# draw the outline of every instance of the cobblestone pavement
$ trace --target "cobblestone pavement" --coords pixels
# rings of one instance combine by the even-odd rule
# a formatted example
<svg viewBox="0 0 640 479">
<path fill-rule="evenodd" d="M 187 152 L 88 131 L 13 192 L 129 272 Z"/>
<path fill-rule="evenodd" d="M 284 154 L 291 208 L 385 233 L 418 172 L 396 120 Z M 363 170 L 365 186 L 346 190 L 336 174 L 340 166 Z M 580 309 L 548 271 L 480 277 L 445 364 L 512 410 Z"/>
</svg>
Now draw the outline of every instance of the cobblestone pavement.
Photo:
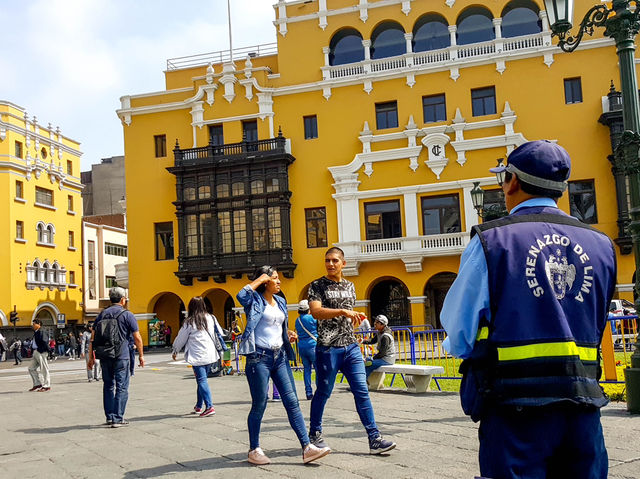
<svg viewBox="0 0 640 479">
<path fill-rule="evenodd" d="M 274 463 L 256 468 L 246 462 L 248 443 L 246 419 L 251 404 L 245 377 L 237 376 L 210 379 L 217 415 L 202 419 L 189 413 L 195 403 L 195 382 L 187 365 L 171 363 L 168 354 L 147 354 L 148 366 L 137 370 L 131 382 L 127 417 L 131 422 L 130 427 L 115 429 L 99 426 L 104 420 L 101 402 L 102 382 L 87 383 L 83 360 L 70 361 L 60 360 L 52 364 L 52 390 L 46 393 L 26 392 L 31 385 L 26 369 L 28 361 L 18 367 L 2 362 L 0 371 L 0 478 L 51 478 L 225 477 L 384 478 L 470 478 L 477 474 L 477 427 L 460 410 L 458 394 L 434 391 L 423 395 L 411 395 L 399 392 L 376 392 L 371 395 L 379 427 L 384 434 L 397 442 L 398 448 L 387 455 L 369 456 L 366 436 L 355 411 L 353 397 L 345 385 L 337 385 L 325 413 L 324 433 L 334 452 L 317 463 L 303 466 L 298 441 L 288 424 L 282 403 L 269 402 L 263 423 L 261 444 Z M 603 409 L 603 421 L 610 458 L 610 478 L 640 478 L 640 417 L 630 417 L 622 404 L 613 404 Z M 310 401 L 301 400 L 303 412 L 308 421 Z M 299 397 L 304 397 L 303 384 L 297 383 Z"/>
</svg>

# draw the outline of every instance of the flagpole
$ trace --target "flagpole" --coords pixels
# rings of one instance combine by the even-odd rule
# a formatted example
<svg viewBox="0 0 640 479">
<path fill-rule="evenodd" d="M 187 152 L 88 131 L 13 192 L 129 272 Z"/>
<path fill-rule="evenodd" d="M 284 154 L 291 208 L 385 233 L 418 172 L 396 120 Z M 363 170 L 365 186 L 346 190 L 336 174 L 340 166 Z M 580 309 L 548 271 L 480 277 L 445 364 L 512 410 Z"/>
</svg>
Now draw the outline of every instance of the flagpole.
<svg viewBox="0 0 640 479">
<path fill-rule="evenodd" d="M 233 52 L 232 41 L 232 36 L 231 19 L 230 4 L 230 0 L 227 0 L 228 20 L 228 28 L 229 40 L 229 44 L 230 62 L 233 62 L 233 55 L 232 50 Z"/>
</svg>

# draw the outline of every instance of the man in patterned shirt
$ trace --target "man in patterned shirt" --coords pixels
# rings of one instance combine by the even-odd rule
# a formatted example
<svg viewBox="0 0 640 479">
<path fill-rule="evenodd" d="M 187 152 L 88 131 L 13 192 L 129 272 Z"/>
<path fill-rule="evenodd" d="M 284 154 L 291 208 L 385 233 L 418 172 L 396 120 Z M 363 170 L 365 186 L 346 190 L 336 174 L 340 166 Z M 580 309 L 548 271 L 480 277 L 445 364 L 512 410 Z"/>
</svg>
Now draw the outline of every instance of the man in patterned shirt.
<svg viewBox="0 0 640 479">
<path fill-rule="evenodd" d="M 340 248 L 332 247 L 325 253 L 325 267 L 328 274 L 311 283 L 308 294 L 311 315 L 318 320 L 318 342 L 316 348 L 316 374 L 317 388 L 311 403 L 310 431 L 309 436 L 312 443 L 318 447 L 327 447 L 322 436 L 322 418 L 326 402 L 329 398 L 333 389 L 338 371 L 342 372 L 346 378 L 353 394 L 360 419 L 367 432 L 371 454 L 379 454 L 395 448 L 396 444 L 382 438 L 377 428 L 367 386 L 364 362 L 353 329 L 366 315 L 354 310 L 356 295 L 353 283 L 343 278 L 342 271 L 345 264 L 344 253 Z"/>
</svg>

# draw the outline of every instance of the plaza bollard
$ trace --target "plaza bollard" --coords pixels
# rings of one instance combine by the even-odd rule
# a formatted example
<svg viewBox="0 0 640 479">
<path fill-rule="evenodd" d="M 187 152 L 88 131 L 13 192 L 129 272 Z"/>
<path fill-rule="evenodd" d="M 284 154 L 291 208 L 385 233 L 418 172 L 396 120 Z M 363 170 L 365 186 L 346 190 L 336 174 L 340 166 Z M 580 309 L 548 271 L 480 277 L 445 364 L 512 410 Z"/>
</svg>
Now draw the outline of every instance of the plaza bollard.
<svg viewBox="0 0 640 479">
<path fill-rule="evenodd" d="M 636 338 L 635 351 L 631 358 L 631 367 L 626 368 L 624 369 L 626 388 L 627 410 L 632 414 L 640 414 L 640 342 Z"/>
</svg>

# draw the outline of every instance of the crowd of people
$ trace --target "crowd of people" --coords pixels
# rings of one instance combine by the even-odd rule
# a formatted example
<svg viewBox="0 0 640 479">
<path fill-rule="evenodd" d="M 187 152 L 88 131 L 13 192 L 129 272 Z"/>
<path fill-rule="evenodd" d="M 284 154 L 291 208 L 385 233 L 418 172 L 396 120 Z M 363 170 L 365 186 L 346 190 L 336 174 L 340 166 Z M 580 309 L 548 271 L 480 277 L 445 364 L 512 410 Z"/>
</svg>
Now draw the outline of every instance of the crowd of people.
<svg viewBox="0 0 640 479">
<path fill-rule="evenodd" d="M 551 141 L 532 141 L 519 146 L 510 154 L 507 164 L 491 171 L 505 174 L 501 184 L 509 216 L 474 227 L 471 240 L 462 256 L 459 273 L 445 300 L 440 318 L 448 335 L 443 346 L 450 353 L 463 359 L 460 395 L 464 412 L 479 423 L 479 461 L 481 476 L 494 478 L 537 477 L 607 478 L 608 460 L 600 418 L 600 409 L 609 402 L 598 382 L 601 369 L 598 352 L 616 282 L 616 255 L 609 237 L 558 210 L 557 201 L 566 189 L 571 167 L 568 152 Z M 291 427 L 301 445 L 304 464 L 322 458 L 332 451 L 325 440 L 322 419 L 339 371 L 347 379 L 361 423 L 366 431 L 371 455 L 394 450 L 396 443 L 382 437 L 377 425 L 367 386 L 367 376 L 376 368 L 395 361 L 392 336 L 385 315 L 374 317 L 375 336 L 357 341 L 355 332 L 366 316 L 355 310 L 355 285 L 343 277 L 342 270 L 346 263 L 342 249 L 332 246 L 324 255 L 326 275 L 310 283 L 307 299 L 300 302 L 294 331 L 288 329 L 288 307 L 282 295 L 277 267 L 262 266 L 236 295 L 247 316 L 244 333 L 234 324 L 232 335 L 239 340 L 238 353 L 246 358 L 245 374 L 252 403 L 247 418 L 250 463 L 262 465 L 272 462 L 260 446 L 260 430 L 267 403 L 270 380 L 278 390 Z M 123 288 L 112 288 L 109 294 L 112 305 L 98 315 L 90 332 L 79 340 L 80 355 L 87 355 L 87 371 L 93 371 L 99 359 L 103 380 L 103 403 L 107 426 L 122 427 L 129 423 L 124 419 L 130 377 L 134 370 L 134 349 L 138 350 L 140 368 L 144 366 L 144 353 L 136 319 L 125 307 L 127 299 Z M 189 302 L 188 315 L 173 344 L 173 358 L 183 349 L 196 379 L 196 401 L 193 411 L 204 418 L 216 414 L 206 374 L 226 349 L 221 327 L 199 296 Z M 33 320 L 33 360 L 29 370 L 34 383 L 31 391 L 50 391 L 47 357 L 52 348 L 39 319 Z M 290 362 L 296 358 L 291 343 L 297 340 L 304 369 L 305 397 L 311 400 L 308 429 L 300 407 Z M 364 362 L 360 344 L 377 344 L 378 353 Z M 15 339 L 9 347 L 18 362 L 25 343 Z M 68 341 L 70 359 L 74 359 L 78 340 L 69 334 Z M 316 391 L 312 391 L 311 368 L 316 372 Z"/>
</svg>

